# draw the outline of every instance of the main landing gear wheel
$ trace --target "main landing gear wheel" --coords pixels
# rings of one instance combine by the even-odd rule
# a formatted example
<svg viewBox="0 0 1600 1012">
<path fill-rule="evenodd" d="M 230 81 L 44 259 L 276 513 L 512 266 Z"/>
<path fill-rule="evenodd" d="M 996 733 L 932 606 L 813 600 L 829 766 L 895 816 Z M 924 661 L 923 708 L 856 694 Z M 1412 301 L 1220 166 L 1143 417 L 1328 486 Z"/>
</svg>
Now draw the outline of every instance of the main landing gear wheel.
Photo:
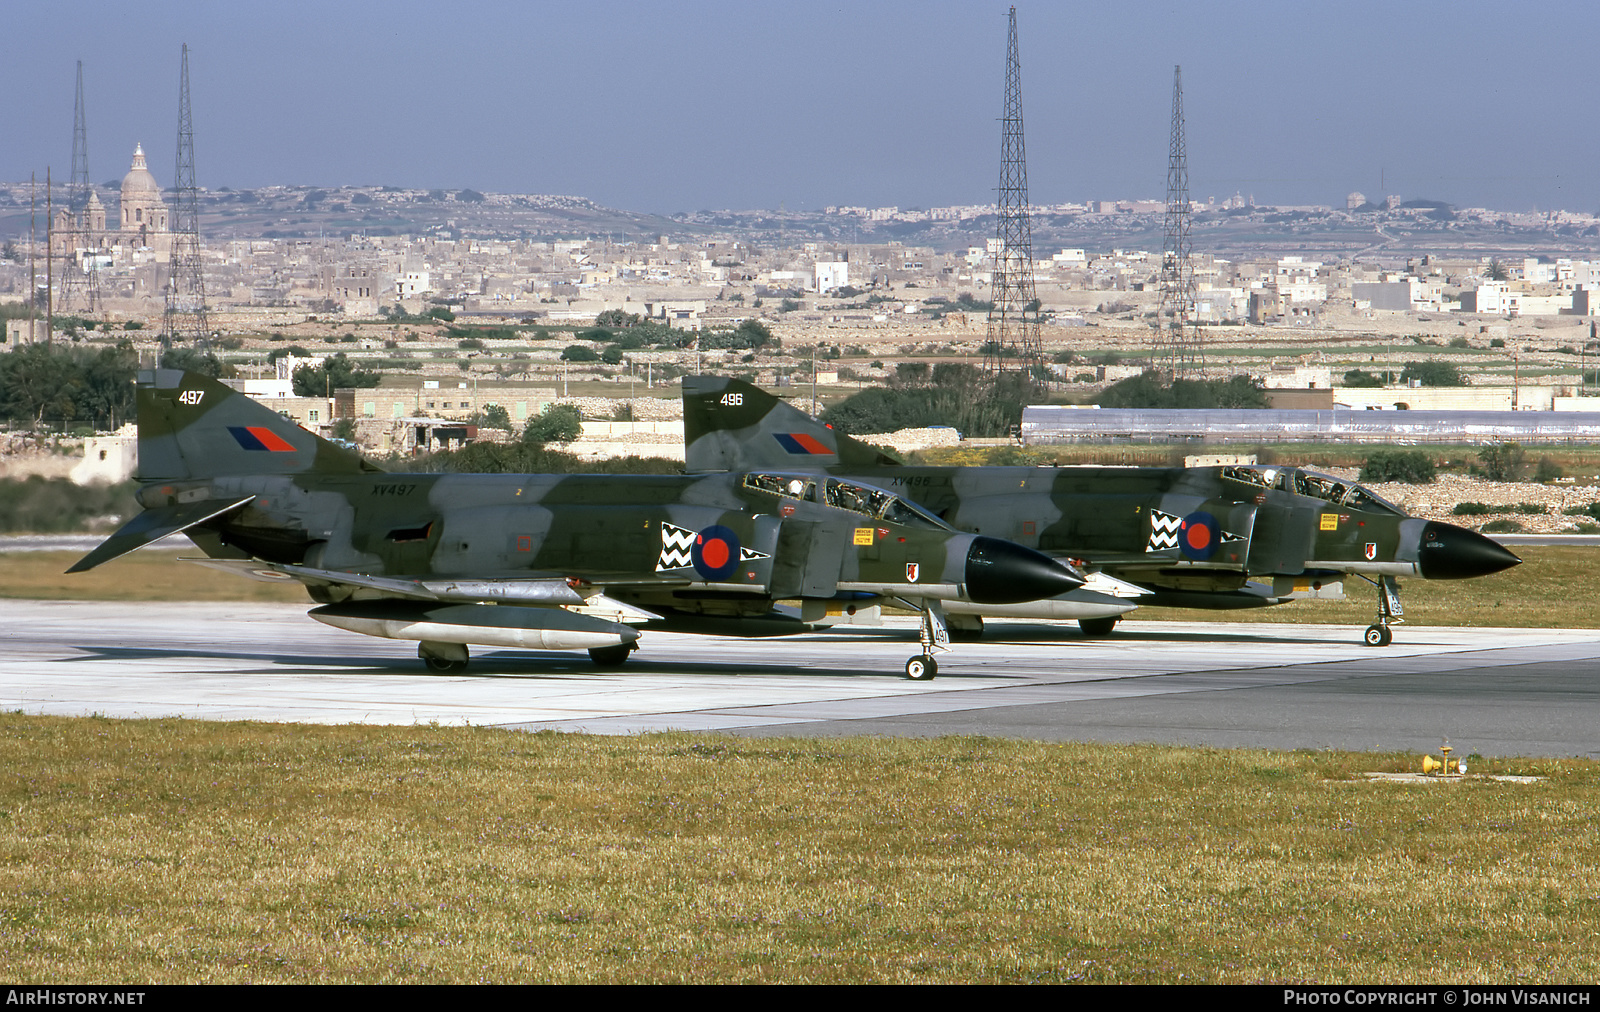
<svg viewBox="0 0 1600 1012">
<path fill-rule="evenodd" d="M 425 643 L 418 646 L 418 654 L 431 672 L 441 674 L 450 674 L 464 672 L 468 666 L 469 653 L 465 645 L 453 644 L 433 644 Z"/>
<path fill-rule="evenodd" d="M 1117 617 L 1105 617 L 1101 618 L 1088 618 L 1078 620 L 1078 624 L 1084 637 L 1089 638 L 1101 638 L 1110 636 L 1117 622 Z"/>
<path fill-rule="evenodd" d="M 984 621 L 982 616 L 955 615 L 947 617 L 947 624 L 951 640 L 959 642 L 972 642 L 979 641 L 984 633 Z"/>
<path fill-rule="evenodd" d="M 913 657 L 906 662 L 905 671 L 906 677 L 913 680 L 933 680 L 937 673 L 937 664 L 932 656 L 924 654 Z"/>
<path fill-rule="evenodd" d="M 1376 647 L 1388 646 L 1392 641 L 1392 631 L 1385 625 L 1374 624 L 1365 630 L 1364 641 L 1366 645 Z"/>
<path fill-rule="evenodd" d="M 591 648 L 587 651 L 592 661 L 596 666 L 607 668 L 622 667 L 635 647 L 632 643 L 605 647 Z"/>
</svg>

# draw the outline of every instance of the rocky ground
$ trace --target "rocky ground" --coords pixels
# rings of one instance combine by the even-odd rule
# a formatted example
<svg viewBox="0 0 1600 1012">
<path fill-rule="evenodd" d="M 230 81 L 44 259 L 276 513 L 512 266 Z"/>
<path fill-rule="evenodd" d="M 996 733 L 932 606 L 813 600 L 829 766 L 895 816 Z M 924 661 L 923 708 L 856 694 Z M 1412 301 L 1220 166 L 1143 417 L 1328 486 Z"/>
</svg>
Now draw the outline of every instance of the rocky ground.
<svg viewBox="0 0 1600 1012">
<path fill-rule="evenodd" d="M 1581 524 L 1595 524 L 1591 518 L 1562 515 L 1566 508 L 1588 506 L 1600 500 L 1600 486 L 1571 483 L 1501 483 L 1458 474 L 1442 474 L 1431 484 L 1380 483 L 1369 486 L 1376 493 L 1415 516 L 1476 528 L 1495 520 L 1514 520 L 1528 533 L 1577 533 Z M 1545 507 L 1546 513 L 1505 512 L 1471 516 L 1456 515 L 1454 511 L 1459 503 L 1481 503 L 1491 506 L 1515 507 L 1530 504 Z M 1337 477 L 1355 480 L 1357 470 L 1332 468 L 1327 470 Z"/>
</svg>

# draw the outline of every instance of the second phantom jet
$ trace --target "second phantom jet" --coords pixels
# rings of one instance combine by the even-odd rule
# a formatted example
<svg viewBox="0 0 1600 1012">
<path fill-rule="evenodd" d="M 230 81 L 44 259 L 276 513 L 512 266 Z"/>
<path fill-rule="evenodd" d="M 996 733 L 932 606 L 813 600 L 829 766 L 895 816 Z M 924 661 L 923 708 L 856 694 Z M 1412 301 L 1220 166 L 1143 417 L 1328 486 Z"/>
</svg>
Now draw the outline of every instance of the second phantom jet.
<svg viewBox="0 0 1600 1012">
<path fill-rule="evenodd" d="M 686 458 L 690 472 L 740 471 L 762 467 L 808 468 L 897 491 L 960 530 L 1011 540 L 1143 590 L 1141 603 L 1211 609 L 1263 607 L 1299 598 L 1342 596 L 1342 581 L 1353 576 L 1376 586 L 1379 610 L 1363 641 L 1375 647 L 1391 643 L 1390 623 L 1401 614 L 1397 578 L 1458 579 L 1488 575 L 1519 564 L 1518 557 L 1481 533 L 1408 515 L 1361 485 L 1292 467 L 1238 466 L 1178 468 L 1118 467 L 899 466 L 873 448 L 820 423 L 772 395 L 739 380 L 694 375 L 683 380 Z M 1107 614 L 1078 620 L 1086 636 L 1110 634 L 1117 617 Z M 1001 611 L 969 606 L 975 613 L 1051 616 L 1044 601 Z M 951 617 L 980 632 L 982 619 Z"/>
</svg>

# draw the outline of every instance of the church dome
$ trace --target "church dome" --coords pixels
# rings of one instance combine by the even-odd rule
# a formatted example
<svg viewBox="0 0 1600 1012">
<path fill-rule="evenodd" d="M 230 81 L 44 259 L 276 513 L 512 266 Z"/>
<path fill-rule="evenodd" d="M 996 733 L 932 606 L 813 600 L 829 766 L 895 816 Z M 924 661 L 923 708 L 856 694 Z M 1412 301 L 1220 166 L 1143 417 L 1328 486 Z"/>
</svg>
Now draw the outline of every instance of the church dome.
<svg viewBox="0 0 1600 1012">
<path fill-rule="evenodd" d="M 158 197 L 161 191 L 160 186 L 148 169 L 142 146 L 137 144 L 131 167 L 122 182 L 121 191 L 125 199 L 130 196 L 148 194 Z"/>
</svg>

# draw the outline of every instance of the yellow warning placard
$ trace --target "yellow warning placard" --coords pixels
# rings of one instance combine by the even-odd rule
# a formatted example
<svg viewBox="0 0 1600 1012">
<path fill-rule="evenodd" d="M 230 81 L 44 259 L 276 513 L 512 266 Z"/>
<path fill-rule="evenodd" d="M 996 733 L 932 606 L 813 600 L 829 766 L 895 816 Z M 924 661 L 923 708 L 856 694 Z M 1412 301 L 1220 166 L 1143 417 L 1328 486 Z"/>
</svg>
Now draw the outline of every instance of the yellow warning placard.
<svg viewBox="0 0 1600 1012">
<path fill-rule="evenodd" d="M 853 545 L 858 546 L 870 546 L 874 544 L 874 528 L 858 528 L 854 529 L 853 540 Z"/>
<path fill-rule="evenodd" d="M 1325 513 L 1320 515 L 1320 530 L 1324 531 L 1337 530 L 1338 525 L 1339 515 L 1335 513 Z"/>
</svg>

